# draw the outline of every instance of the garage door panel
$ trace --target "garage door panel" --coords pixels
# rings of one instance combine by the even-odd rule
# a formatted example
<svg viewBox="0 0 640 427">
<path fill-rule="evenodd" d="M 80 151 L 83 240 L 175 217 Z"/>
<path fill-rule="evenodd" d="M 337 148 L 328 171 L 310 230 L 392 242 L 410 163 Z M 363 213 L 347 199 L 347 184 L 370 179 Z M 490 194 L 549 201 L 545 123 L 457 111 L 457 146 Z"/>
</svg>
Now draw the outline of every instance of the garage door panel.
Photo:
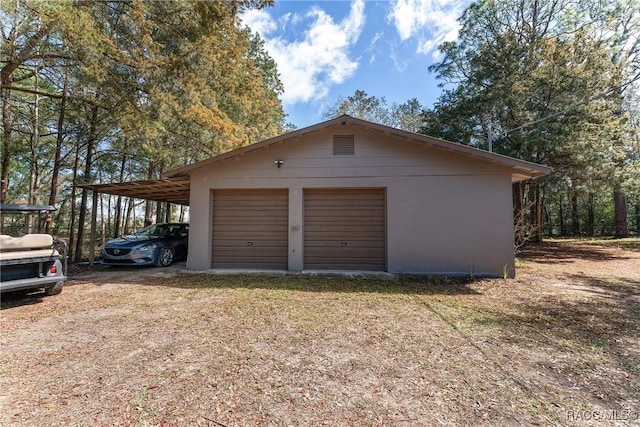
<svg viewBox="0 0 640 427">
<path fill-rule="evenodd" d="M 384 249 L 385 247 L 384 243 L 379 241 L 380 239 L 373 239 L 369 240 L 362 240 L 356 241 L 351 239 L 348 244 L 350 248 L 380 248 Z M 306 245 L 307 248 L 312 250 L 318 248 L 333 248 L 342 247 L 342 241 L 338 240 L 332 241 L 313 241 Z"/>
<path fill-rule="evenodd" d="M 245 248 L 246 246 L 261 247 L 269 247 L 278 248 L 287 247 L 286 242 L 268 240 L 259 238 L 251 240 L 246 239 L 238 238 L 232 236 L 228 238 L 221 238 L 214 240 L 214 243 L 224 244 L 228 249 L 237 248 Z"/>
<path fill-rule="evenodd" d="M 329 257 L 334 256 L 359 258 L 365 256 L 372 256 L 382 258 L 384 258 L 384 247 L 367 247 L 363 245 L 357 245 L 349 244 L 348 246 L 336 245 L 335 244 L 331 246 L 311 246 L 307 249 L 310 255 L 314 255 L 318 257 Z"/>
<path fill-rule="evenodd" d="M 385 191 L 381 189 L 306 189 L 305 193 L 304 216 L 304 264 L 306 269 L 371 270 L 384 270 L 386 265 L 386 219 Z"/>
<path fill-rule="evenodd" d="M 228 213 L 222 212 L 217 212 L 218 218 L 225 218 L 229 219 L 238 218 L 243 218 L 249 220 L 257 220 L 255 219 L 266 220 L 262 223 L 283 222 L 283 218 L 278 218 L 282 212 L 283 209 L 273 210 L 267 209 L 263 209 L 262 211 L 253 213 L 247 211 L 247 208 L 243 207 L 238 207 L 238 209 L 242 209 L 242 211 L 229 211 Z"/>
<path fill-rule="evenodd" d="M 340 189 L 349 193 L 349 200 L 354 201 L 360 200 L 364 203 L 370 203 L 374 201 L 384 201 L 384 196 L 379 194 L 377 195 L 370 191 L 360 192 L 360 189 Z M 336 199 L 334 189 L 322 190 L 324 189 L 308 189 L 313 192 L 313 199 L 309 203 L 318 203 L 325 201 L 331 204 L 336 204 L 343 203 L 345 199 Z M 368 191 L 372 189 L 364 189 Z"/>
<path fill-rule="evenodd" d="M 384 206 L 384 201 L 370 201 L 346 200 L 337 202 L 335 201 L 324 201 L 318 200 L 310 202 L 307 206 L 315 209 L 318 211 L 330 211 L 336 207 L 347 206 L 355 210 L 362 210 L 366 209 L 370 207 L 377 207 Z"/>
<path fill-rule="evenodd" d="M 247 215 L 237 208 L 244 208 L 251 207 L 255 206 L 255 203 L 241 203 L 239 202 L 232 205 L 226 206 L 218 206 L 218 211 L 220 215 L 228 214 L 226 215 L 233 214 Z M 269 212 L 270 211 L 279 211 L 287 207 L 287 203 L 278 203 L 274 201 L 265 200 L 261 202 L 260 206 L 262 206 L 263 211 Z M 248 215 L 252 215 L 254 213 L 249 213 Z"/>
<path fill-rule="evenodd" d="M 332 264 L 337 266 L 340 265 L 346 265 L 353 266 L 349 269 L 357 269 L 357 265 L 377 265 L 385 259 L 381 258 L 379 259 L 366 256 L 359 257 L 345 258 L 337 260 L 333 257 L 318 257 L 315 261 L 320 265 L 325 265 L 329 266 Z"/>
<path fill-rule="evenodd" d="M 316 193 L 313 200 L 310 201 L 310 205 L 316 205 L 320 204 L 330 206 L 344 204 L 346 200 L 347 200 L 355 205 L 384 204 L 384 198 L 378 197 L 378 195 L 372 195 L 372 193 L 366 194 L 359 194 L 352 191 L 348 199 L 335 199 L 331 193 L 319 193 L 312 189 Z"/>
<path fill-rule="evenodd" d="M 227 250 L 222 254 L 218 255 L 218 262 L 224 259 L 235 259 L 246 258 L 248 252 L 239 247 L 235 247 L 237 248 Z M 261 248 L 254 248 L 252 255 L 255 256 L 259 254 L 260 258 L 269 259 L 276 259 L 280 257 L 276 254 L 274 256 L 274 251 L 280 250 L 284 249 L 281 247 L 263 247 Z M 284 248 L 285 251 L 288 248 Z"/>
<path fill-rule="evenodd" d="M 286 227 L 288 222 L 284 221 L 277 222 L 275 221 L 270 221 L 266 223 L 257 223 L 251 224 L 250 221 L 258 221 L 260 218 L 244 220 L 244 217 L 235 217 L 232 225 L 214 227 L 214 231 L 218 231 L 223 234 L 229 232 L 245 233 L 247 235 L 252 235 L 256 233 L 274 234 L 274 238 L 280 237 L 280 230 L 274 229 L 274 227 Z"/>
<path fill-rule="evenodd" d="M 305 233 L 306 242 L 304 247 L 322 244 L 329 246 L 333 246 L 334 242 L 340 243 L 345 241 L 344 233 L 326 233 L 319 232 L 315 233 Z M 364 232 L 359 235 L 352 234 L 346 243 L 351 244 L 360 241 L 370 243 L 377 243 L 384 247 L 386 245 L 380 240 L 384 240 L 384 233 L 370 234 Z"/>
<path fill-rule="evenodd" d="M 374 224 L 370 225 L 366 224 L 348 225 L 350 224 L 333 225 L 330 223 L 324 223 L 326 224 L 311 225 L 307 231 L 310 233 L 318 232 L 319 233 L 324 233 L 328 227 L 331 227 L 331 233 L 340 235 L 342 233 L 360 233 L 366 235 L 378 233 L 384 234 L 384 225 L 380 224 Z"/>
<path fill-rule="evenodd" d="M 246 206 L 236 206 L 235 210 L 230 209 L 228 210 L 218 210 L 218 215 L 221 217 L 234 217 L 251 218 L 255 218 L 256 216 L 254 212 L 245 212 L 238 209 L 246 209 Z M 283 209 L 286 209 L 286 206 L 280 207 L 277 209 L 271 209 L 263 206 L 261 210 L 262 215 L 261 216 L 266 219 L 270 216 L 269 214 L 282 212 Z M 273 217 L 271 220 L 274 221 Z"/>
<path fill-rule="evenodd" d="M 364 271 L 362 270 L 371 271 L 381 271 L 378 262 L 372 263 L 374 262 L 367 263 L 368 260 L 360 260 L 354 263 L 349 263 L 345 262 L 336 264 L 332 259 L 326 263 L 318 262 L 314 264 L 313 268 L 308 269 L 321 270 L 351 270 Z"/>
<path fill-rule="evenodd" d="M 214 190 L 213 195 L 213 233 L 212 264 L 213 268 L 287 269 L 288 263 L 288 190 Z"/>
<path fill-rule="evenodd" d="M 384 253 L 383 248 L 371 248 L 359 247 L 359 248 L 351 246 L 350 248 L 342 250 L 338 249 L 329 254 L 326 247 L 321 247 L 315 246 L 306 250 L 310 253 L 306 254 L 316 259 L 333 258 L 342 259 L 373 258 L 380 260 L 384 260 Z"/>
</svg>

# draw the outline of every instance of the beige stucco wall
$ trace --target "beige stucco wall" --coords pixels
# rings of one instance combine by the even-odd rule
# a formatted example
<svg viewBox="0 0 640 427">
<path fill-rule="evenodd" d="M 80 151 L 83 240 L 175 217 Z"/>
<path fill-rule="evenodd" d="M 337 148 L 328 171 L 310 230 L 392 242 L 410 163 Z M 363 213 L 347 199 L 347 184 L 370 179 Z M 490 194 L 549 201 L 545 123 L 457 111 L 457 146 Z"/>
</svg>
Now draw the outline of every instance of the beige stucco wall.
<svg viewBox="0 0 640 427">
<path fill-rule="evenodd" d="M 425 273 L 486 274 L 502 276 L 505 268 L 513 275 L 514 267 L 511 185 L 511 172 L 506 168 L 457 154 L 433 149 L 417 143 L 346 125 L 291 140 L 279 145 L 196 170 L 191 174 L 190 219 L 192 233 L 190 237 L 188 268 L 196 270 L 210 269 L 211 263 L 211 190 L 241 188 L 289 188 L 289 270 L 300 271 L 303 267 L 303 192 L 305 188 L 349 187 L 386 188 L 387 200 L 387 272 Z M 333 134 L 353 134 L 355 138 L 355 156 L 332 156 Z M 275 168 L 274 160 L 284 160 L 281 168 Z"/>
</svg>

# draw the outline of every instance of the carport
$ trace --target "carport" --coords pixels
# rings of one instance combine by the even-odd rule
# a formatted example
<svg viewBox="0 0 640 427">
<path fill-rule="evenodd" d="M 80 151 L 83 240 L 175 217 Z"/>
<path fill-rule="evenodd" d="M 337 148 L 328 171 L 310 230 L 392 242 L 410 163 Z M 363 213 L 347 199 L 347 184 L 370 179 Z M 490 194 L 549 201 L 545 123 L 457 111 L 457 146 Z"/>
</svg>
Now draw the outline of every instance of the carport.
<svg viewBox="0 0 640 427">
<path fill-rule="evenodd" d="M 188 177 L 174 178 L 116 183 L 112 183 L 89 185 L 81 185 L 80 187 L 92 191 L 92 205 L 90 235 L 90 254 L 95 253 L 98 203 L 98 193 L 128 197 L 145 200 L 189 206 L 190 194 L 190 181 Z M 92 266 L 94 261 L 92 255 L 89 258 L 89 265 Z"/>
<path fill-rule="evenodd" d="M 93 190 L 95 194 L 99 193 L 115 195 L 155 201 L 165 202 L 188 206 L 190 194 L 190 182 L 188 177 L 184 178 L 164 179 L 115 183 L 88 185 L 82 187 Z"/>
</svg>

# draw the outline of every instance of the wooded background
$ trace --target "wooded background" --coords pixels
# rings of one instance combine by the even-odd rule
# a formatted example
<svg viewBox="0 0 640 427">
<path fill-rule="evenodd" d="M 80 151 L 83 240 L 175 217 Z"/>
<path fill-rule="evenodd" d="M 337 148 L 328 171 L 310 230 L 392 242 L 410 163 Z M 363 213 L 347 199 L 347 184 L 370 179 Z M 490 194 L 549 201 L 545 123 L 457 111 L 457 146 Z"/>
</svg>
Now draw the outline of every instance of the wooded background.
<svg viewBox="0 0 640 427">
<path fill-rule="evenodd" d="M 3 42 L 1 48 L 2 144 L 1 199 L 3 203 L 51 204 L 59 208 L 47 229 L 69 240 L 76 259 L 82 259 L 90 195 L 82 185 L 158 178 L 161 172 L 290 131 L 280 100 L 283 90 L 274 60 L 268 56 L 261 38 L 243 25 L 237 14 L 244 9 L 271 6 L 271 0 L 215 1 L 53 1 L 7 0 L 0 3 Z M 474 2 L 462 15 L 459 40 L 441 45 L 442 58 L 429 69 L 442 81 L 442 93 L 433 108 L 427 108 L 416 98 L 399 105 L 361 91 L 340 100 L 325 114 L 329 117 L 345 114 L 470 145 L 554 167 L 552 175 L 513 187 L 518 240 L 553 235 L 598 235 L 624 237 L 640 230 L 640 0 L 597 1 L 593 0 L 522 1 L 508 0 Z M 104 194 L 99 200 L 99 233 L 103 241 L 154 221 L 185 219 L 184 209 Z"/>
</svg>

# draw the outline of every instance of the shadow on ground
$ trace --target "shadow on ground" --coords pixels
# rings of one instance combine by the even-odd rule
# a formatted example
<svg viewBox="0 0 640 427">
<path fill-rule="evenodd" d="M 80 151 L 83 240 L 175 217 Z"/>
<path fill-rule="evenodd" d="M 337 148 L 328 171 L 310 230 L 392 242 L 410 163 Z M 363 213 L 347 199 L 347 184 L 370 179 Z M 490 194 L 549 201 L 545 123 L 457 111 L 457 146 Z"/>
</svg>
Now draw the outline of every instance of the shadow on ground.
<svg viewBox="0 0 640 427">
<path fill-rule="evenodd" d="M 23 306 L 32 305 L 43 302 L 44 295 L 44 291 L 41 290 L 37 291 L 19 291 L 3 293 L 0 298 L 0 310 Z"/>
<path fill-rule="evenodd" d="M 199 289 L 252 289 L 331 293 L 374 293 L 420 295 L 438 294 L 461 295 L 473 295 L 479 293 L 468 286 L 474 282 L 465 278 L 405 276 L 387 278 L 328 276 L 271 276 L 266 274 L 248 275 L 229 275 L 187 274 L 183 273 L 163 281 L 160 285 L 180 288 Z"/>
<path fill-rule="evenodd" d="M 563 384 L 570 389 L 579 389 L 593 404 L 612 409 L 624 409 L 630 399 L 640 399 L 640 350 L 635 344 L 640 333 L 640 284 L 625 278 L 617 278 L 607 281 L 580 274 L 566 275 L 566 288 L 572 290 L 572 296 L 553 295 L 540 299 L 524 299 L 510 310 L 478 321 L 479 327 L 494 326 L 499 327 L 506 343 L 510 342 L 519 347 L 560 350 L 561 357 L 539 362 L 535 369 L 555 378 L 554 384 Z M 573 292 L 589 294 L 587 298 L 576 298 Z"/>
<path fill-rule="evenodd" d="M 545 264 L 556 264 L 571 263 L 578 259 L 596 262 L 604 262 L 614 260 L 624 260 L 632 258 L 618 253 L 612 253 L 611 248 L 602 246 L 585 244 L 578 245 L 574 244 L 570 244 L 560 241 L 546 241 L 541 244 L 537 244 L 531 243 L 521 248 L 518 255 L 519 258 L 533 262 Z"/>
<path fill-rule="evenodd" d="M 468 295 L 479 294 L 469 286 L 474 282 L 471 278 L 428 276 L 391 276 L 296 275 L 260 273 L 216 274 L 186 272 L 178 266 L 177 268 L 151 268 L 147 269 L 115 268 L 101 268 L 97 271 L 87 271 L 78 275 L 68 282 L 68 285 L 89 284 L 100 286 L 110 283 L 134 284 L 148 286 L 158 286 L 188 289 L 256 289 L 313 292 L 364 293 L 403 294 L 422 295 L 435 294 Z"/>
<path fill-rule="evenodd" d="M 563 277 L 569 285 L 586 292 L 591 292 L 594 296 L 598 296 L 610 299 L 615 302 L 620 304 L 629 303 L 640 303 L 640 283 L 636 280 L 626 277 L 607 277 L 607 279 L 598 278 L 582 274 L 565 274 Z"/>
</svg>

